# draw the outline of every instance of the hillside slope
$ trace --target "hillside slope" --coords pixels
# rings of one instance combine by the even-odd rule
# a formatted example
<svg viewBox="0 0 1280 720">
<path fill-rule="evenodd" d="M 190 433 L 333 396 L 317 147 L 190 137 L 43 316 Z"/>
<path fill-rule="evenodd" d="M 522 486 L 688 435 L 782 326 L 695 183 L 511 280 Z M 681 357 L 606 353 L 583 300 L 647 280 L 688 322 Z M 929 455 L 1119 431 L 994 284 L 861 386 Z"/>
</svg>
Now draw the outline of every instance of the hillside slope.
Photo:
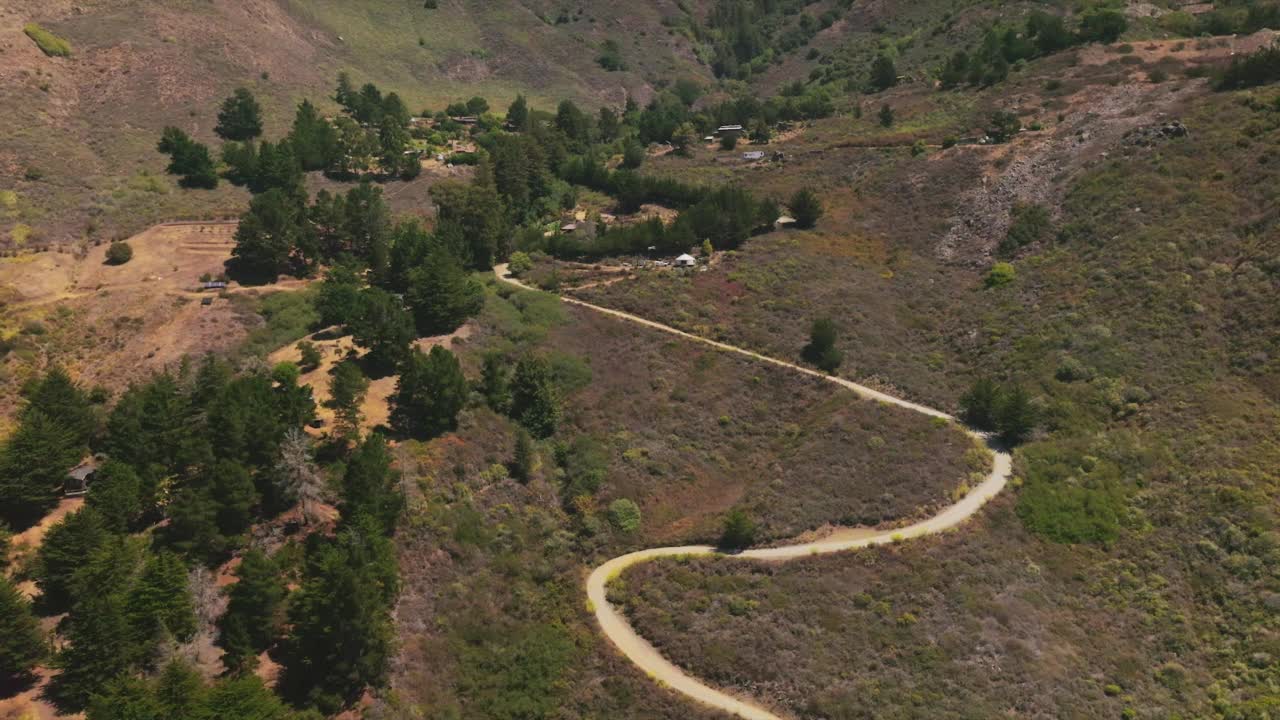
<svg viewBox="0 0 1280 720">
<path fill-rule="evenodd" d="M 239 212 L 247 196 L 226 185 L 213 192 L 181 193 L 163 173 L 166 161 L 153 148 L 164 125 L 179 125 L 200 141 L 212 142 L 217 106 L 238 85 L 248 86 L 263 104 L 268 138 L 282 133 L 292 118 L 293 104 L 307 97 L 328 110 L 336 73 L 347 70 L 358 84 L 371 81 L 402 96 L 414 112 L 482 94 L 500 111 L 518 92 L 528 95 L 535 106 L 551 109 L 563 97 L 589 105 L 621 105 L 629 94 L 643 101 L 654 91 L 650 81 L 706 75 L 685 35 L 663 28 L 663 17 L 683 15 L 672 0 L 650 3 L 588 2 L 561 17 L 559 4 L 542 1 L 445 0 L 434 11 L 404 0 L 350 3 L 339 0 L 249 0 L 231 3 L 180 1 L 145 3 L 110 0 L 82 3 L 16 0 L 0 6 L 0 103 L 8 115 L 0 130 L 0 242 L 7 247 L 73 243 L 84 238 L 109 239 L 176 216 L 211 216 Z M 71 43 L 71 57 L 47 57 L 22 31 L 34 21 Z M 596 62 L 603 42 L 617 41 L 626 69 L 609 73 Z"/>
</svg>

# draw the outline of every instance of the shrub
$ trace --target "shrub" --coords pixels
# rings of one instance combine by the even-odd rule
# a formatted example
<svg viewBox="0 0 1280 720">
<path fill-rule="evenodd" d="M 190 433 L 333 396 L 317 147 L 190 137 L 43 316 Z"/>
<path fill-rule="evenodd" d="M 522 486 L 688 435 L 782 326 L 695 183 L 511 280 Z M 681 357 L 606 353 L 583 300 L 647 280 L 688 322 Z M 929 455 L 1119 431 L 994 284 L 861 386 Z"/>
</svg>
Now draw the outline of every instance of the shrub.
<svg viewBox="0 0 1280 720">
<path fill-rule="evenodd" d="M 1019 249 L 1030 244 L 1048 239 L 1051 233 L 1052 225 L 1048 209 L 1038 204 L 1016 204 L 1011 213 L 1011 223 L 1006 236 L 998 246 L 997 254 L 1002 257 L 1010 257 Z"/>
<path fill-rule="evenodd" d="M 925 142 L 921 139 L 914 142 L 911 149 L 911 153 L 913 157 L 917 157 L 926 153 L 927 149 Z"/>
<path fill-rule="evenodd" d="M 131 247 L 127 242 L 121 241 L 116 241 L 111 243 L 106 253 L 106 260 L 108 264 L 115 265 L 121 265 L 130 261 L 134 255 Z"/>
<path fill-rule="evenodd" d="M 34 41 L 37 45 L 47 56 L 68 57 L 72 54 L 72 48 L 68 41 L 34 23 L 28 23 L 24 28 L 24 33 Z"/>
<path fill-rule="evenodd" d="M 1016 273 L 1013 265 L 1007 262 L 997 262 L 992 266 L 985 279 L 985 285 L 989 288 L 997 288 L 1012 283 L 1015 279 Z"/>
<path fill-rule="evenodd" d="M 625 497 L 612 502 L 609 506 L 608 515 L 610 523 L 618 530 L 627 533 L 635 532 L 641 524 L 641 513 L 635 502 Z"/>
<path fill-rule="evenodd" d="M 531 270 L 533 266 L 532 260 L 527 253 L 520 251 L 516 251 L 509 257 L 509 270 L 513 276 L 519 277 Z"/>
<path fill-rule="evenodd" d="M 738 139 L 737 135 L 730 133 L 725 133 L 720 140 L 720 145 L 723 150 L 727 151 L 731 151 L 735 149 L 737 145 Z"/>
<path fill-rule="evenodd" d="M 300 341 L 297 346 L 300 352 L 300 366 L 308 371 L 317 368 L 322 361 L 322 356 L 319 350 L 315 344 L 309 341 Z"/>
</svg>

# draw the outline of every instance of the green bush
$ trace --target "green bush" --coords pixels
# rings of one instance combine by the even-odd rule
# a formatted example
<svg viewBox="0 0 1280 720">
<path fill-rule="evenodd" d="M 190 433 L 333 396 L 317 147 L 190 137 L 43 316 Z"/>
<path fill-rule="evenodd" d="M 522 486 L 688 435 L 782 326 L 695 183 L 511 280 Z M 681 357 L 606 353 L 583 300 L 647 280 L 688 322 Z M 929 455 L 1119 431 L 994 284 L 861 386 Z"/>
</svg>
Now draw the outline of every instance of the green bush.
<svg viewBox="0 0 1280 720">
<path fill-rule="evenodd" d="M 35 23 L 28 23 L 24 28 L 24 33 L 29 36 L 46 55 L 58 57 L 68 57 L 73 53 L 69 42 Z"/>
<path fill-rule="evenodd" d="M 121 265 L 130 261 L 134 255 L 131 247 L 127 242 L 121 241 L 117 241 L 111 243 L 106 253 L 106 260 L 108 264 L 115 265 Z"/>
<path fill-rule="evenodd" d="M 1007 262 L 997 262 L 992 266 L 985 279 L 985 285 L 989 288 L 997 288 L 1012 283 L 1016 277 L 1016 273 L 1013 265 Z"/>
<path fill-rule="evenodd" d="M 532 269 L 533 265 L 531 258 L 527 253 L 520 251 L 516 251 L 510 256 L 509 263 L 509 270 L 513 276 L 520 277 L 525 273 Z"/>
<path fill-rule="evenodd" d="M 1011 212 L 1011 223 L 1006 236 L 998 246 L 997 255 L 1008 258 L 1024 246 L 1049 239 L 1052 229 L 1052 225 L 1049 210 L 1042 205 L 1036 204 L 1016 204 Z"/>
<path fill-rule="evenodd" d="M 626 533 L 634 533 L 641 525 L 641 513 L 635 502 L 625 497 L 612 502 L 609 506 L 608 513 L 610 523 L 617 529 Z"/>
</svg>

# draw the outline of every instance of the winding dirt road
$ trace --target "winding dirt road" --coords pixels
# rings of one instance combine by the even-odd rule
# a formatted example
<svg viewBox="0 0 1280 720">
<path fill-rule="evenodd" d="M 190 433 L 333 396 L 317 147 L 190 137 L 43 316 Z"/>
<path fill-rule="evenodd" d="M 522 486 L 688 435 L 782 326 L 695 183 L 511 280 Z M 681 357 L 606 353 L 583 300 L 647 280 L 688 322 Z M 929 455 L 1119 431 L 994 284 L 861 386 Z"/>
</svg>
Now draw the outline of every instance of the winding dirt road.
<svg viewBox="0 0 1280 720">
<path fill-rule="evenodd" d="M 824 539 L 808 543 L 750 550 L 728 555 L 711 546 L 693 546 L 653 548 L 616 557 L 595 568 L 587 578 L 587 592 L 590 606 L 605 636 L 629 659 L 654 680 L 704 704 L 750 720 L 784 720 L 781 716 L 749 700 L 737 697 L 703 683 L 670 662 L 647 641 L 639 636 L 620 611 L 607 601 L 607 583 L 630 566 L 664 557 L 700 555 L 718 555 L 729 558 L 774 562 L 891 543 L 942 532 L 957 526 L 973 515 L 989 500 L 1003 489 L 1011 473 L 1011 455 L 992 445 L 988 436 L 966 429 L 968 434 L 986 444 L 993 452 L 993 466 L 985 480 L 962 499 L 933 517 L 903 528 L 885 531 L 851 528 L 839 530 Z M 808 368 L 698 336 L 630 314 L 562 296 L 563 301 L 777 366 L 819 378 L 850 390 L 864 398 L 894 405 L 927 415 L 953 421 L 953 417 L 940 411 L 894 397 L 847 380 L 827 375 Z M 494 267 L 499 280 L 526 290 L 537 290 L 509 276 L 506 264 Z"/>
</svg>

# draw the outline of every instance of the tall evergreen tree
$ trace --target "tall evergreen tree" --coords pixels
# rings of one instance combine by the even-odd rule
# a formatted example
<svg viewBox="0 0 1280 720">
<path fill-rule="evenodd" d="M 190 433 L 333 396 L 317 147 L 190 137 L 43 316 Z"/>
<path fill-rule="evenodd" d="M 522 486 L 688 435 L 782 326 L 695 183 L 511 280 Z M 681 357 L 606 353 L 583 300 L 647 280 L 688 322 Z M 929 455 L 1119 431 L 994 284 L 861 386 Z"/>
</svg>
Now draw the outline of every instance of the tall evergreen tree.
<svg viewBox="0 0 1280 720">
<path fill-rule="evenodd" d="M 374 432 L 357 448 L 348 462 L 342 481 L 342 494 L 341 511 L 344 519 L 350 521 L 362 515 L 377 522 L 384 532 L 389 533 L 394 529 L 395 523 L 403 504 L 403 499 L 397 487 L 399 477 L 391 470 L 391 459 L 385 438 Z"/>
<path fill-rule="evenodd" d="M 406 435 L 421 438 L 434 437 L 455 428 L 458 414 L 465 405 L 469 388 L 459 362 L 452 352 L 440 346 L 433 346 L 428 355 L 415 348 L 402 365 L 395 394 L 392 399 L 391 421 L 393 429 Z"/>
<path fill-rule="evenodd" d="M 308 100 L 304 100 L 298 107 L 290 134 L 288 139 L 303 170 L 308 171 L 324 170 L 335 161 L 337 152 L 337 133 L 333 127 Z"/>
<path fill-rule="evenodd" d="M 378 371 L 389 372 L 406 356 L 410 344 L 416 337 L 413 318 L 405 309 L 402 300 L 380 288 L 372 287 L 363 290 L 360 296 L 358 317 L 348 325 L 357 343 L 369 350 L 366 359 L 370 366 Z"/>
<path fill-rule="evenodd" d="M 796 222 L 797 227 L 804 229 L 813 228 L 824 212 L 821 201 L 813 190 L 809 188 L 802 188 L 793 195 L 788 204 L 789 209 Z"/>
<path fill-rule="evenodd" d="M 50 612 L 64 612 L 70 608 L 74 600 L 74 579 L 76 574 L 103 545 L 109 539 L 110 534 L 98 512 L 91 506 L 70 514 L 50 528 L 37 554 L 36 573 L 36 583 L 41 593 L 41 603 Z"/>
<path fill-rule="evenodd" d="M 214 131 L 225 140 L 244 141 L 258 137 L 262 133 L 261 108 L 251 92 L 246 88 L 240 87 L 235 90 L 233 94 L 224 101 L 218 114 L 218 122 Z"/>
<path fill-rule="evenodd" d="M 219 646 L 224 649 L 223 663 L 234 674 L 252 670 L 256 662 L 257 655 L 268 648 L 275 640 L 282 620 L 281 612 L 286 591 L 277 566 L 264 552 L 252 548 L 244 554 L 235 572 L 237 581 L 228 591 L 229 600 L 226 611 L 219 619 Z"/>
<path fill-rule="evenodd" d="M 254 197 L 248 210 L 242 215 L 235 236 L 236 244 L 232 251 L 233 261 L 238 270 L 257 276 L 273 280 L 276 276 L 298 270 L 295 253 L 297 248 L 309 246 L 305 206 L 298 196 L 276 187 Z"/>
<path fill-rule="evenodd" d="M 141 574 L 129 592 L 126 603 L 126 611 L 134 642 L 140 646 L 154 645 L 160 638 L 170 637 L 182 642 L 189 640 L 196 632 L 197 622 L 187 579 L 187 569 L 178 556 L 169 552 L 160 552 L 148 558 Z"/>
<path fill-rule="evenodd" d="M 554 433 L 559 421 L 561 412 L 558 395 L 552 378 L 549 365 L 541 357 L 530 355 L 521 359 L 517 365 L 512 390 L 512 416 L 536 437 L 545 438 Z"/>
<path fill-rule="evenodd" d="M 67 472 L 81 459 L 83 449 L 72 428 L 66 427 L 36 408 L 25 411 L 16 431 L 0 449 L 0 518 L 16 528 L 25 528 L 37 520 L 58 503 Z"/>
<path fill-rule="evenodd" d="M 479 312 L 483 303 L 483 291 L 480 285 L 465 272 L 461 264 L 453 254 L 443 247 L 436 247 L 427 256 L 421 266 L 409 272 L 406 299 L 413 312 L 413 317 L 419 334 L 426 336 L 447 334 L 456 330 L 470 317 Z"/>
<path fill-rule="evenodd" d="M 871 72 L 871 85 L 875 90 L 883 91 L 897 84 L 897 70 L 892 58 L 886 54 L 881 53 L 873 62 Z"/>
<path fill-rule="evenodd" d="M 145 513 L 142 480 L 131 466 L 114 459 L 106 463 L 95 472 L 93 480 L 93 491 L 86 498 L 86 505 L 99 513 L 105 527 L 112 533 L 125 533 L 131 531 Z"/>
<path fill-rule="evenodd" d="M 82 711 L 93 696 L 103 692 L 113 680 L 129 673 L 154 647 L 139 645 L 129 620 L 127 597 L 128 588 L 135 578 L 141 555 L 139 542 L 131 539 L 117 536 L 109 539 L 89 558 L 75 577 L 76 603 L 63 622 L 61 635 L 66 642 L 58 653 L 53 664 L 60 671 L 47 686 L 46 693 L 63 713 Z"/>
<path fill-rule="evenodd" d="M 40 629 L 39 623 L 32 613 L 31 605 L 9 579 L 0 572 L 0 685 L 7 685 L 13 681 L 27 678 L 36 665 L 44 658 L 46 651 L 45 641 Z"/>
<path fill-rule="evenodd" d="M 358 439 L 362 416 L 360 408 L 368 388 L 369 382 L 355 361 L 347 360 L 338 364 L 334 369 L 330 385 L 330 399 L 327 404 L 335 412 L 334 430 L 338 437 L 348 440 Z"/>
<path fill-rule="evenodd" d="M 296 702 L 315 705 L 321 712 L 332 713 L 358 696 L 366 686 L 378 684 L 385 678 L 391 656 L 393 633 L 389 608 L 398 590 L 394 551 L 379 522 L 359 515 L 332 540 L 314 534 L 309 541 L 302 584 L 289 604 L 289 632 L 282 651 L 285 669 L 280 689 Z"/>
<path fill-rule="evenodd" d="M 508 109 L 506 116 L 507 124 L 511 130 L 518 132 L 524 132 L 529 129 L 530 119 L 530 114 L 526 98 L 522 95 L 517 95 L 516 99 L 512 102 Z"/>
<path fill-rule="evenodd" d="M 180 176 L 180 183 L 183 187 L 212 189 L 217 186 L 218 178 L 213 160 L 208 147 L 191 139 L 187 134 L 178 128 L 170 126 L 165 128 L 158 146 L 159 151 L 169 155 L 171 160 L 166 172 Z"/>
<path fill-rule="evenodd" d="M 976 380 L 967 393 L 960 398 L 961 417 L 969 424 L 976 428 L 986 431 L 994 430 L 997 424 L 996 415 L 1000 392 L 998 386 L 991 379 L 983 377 Z"/>
<path fill-rule="evenodd" d="M 1001 393 L 996 409 L 996 422 L 1001 440 L 1010 445 L 1021 443 L 1028 438 L 1033 431 L 1038 420 L 1036 407 L 1032 403 L 1029 394 L 1019 386 L 1015 385 Z"/>
<path fill-rule="evenodd" d="M 27 404 L 20 419 L 28 412 L 39 411 L 68 431 L 77 444 L 87 447 L 97 428 L 97 422 L 92 405 L 86 393 L 74 383 L 67 372 L 61 367 L 56 365 L 49 368 L 42 379 L 33 385 L 27 394 Z"/>
</svg>

